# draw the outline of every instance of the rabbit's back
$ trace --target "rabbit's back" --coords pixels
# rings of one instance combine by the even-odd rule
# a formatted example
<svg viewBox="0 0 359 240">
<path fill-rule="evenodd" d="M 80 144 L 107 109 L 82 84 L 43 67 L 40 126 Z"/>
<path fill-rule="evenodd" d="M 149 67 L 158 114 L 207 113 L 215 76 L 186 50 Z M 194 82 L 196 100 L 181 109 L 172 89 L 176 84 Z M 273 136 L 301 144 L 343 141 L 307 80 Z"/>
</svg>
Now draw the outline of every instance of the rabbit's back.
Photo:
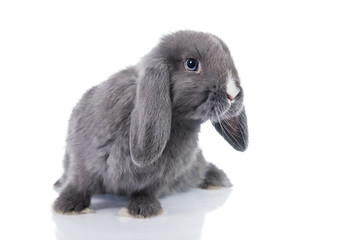
<svg viewBox="0 0 359 240">
<path fill-rule="evenodd" d="M 98 182 L 95 187 L 103 193 L 105 185 L 111 185 L 104 176 L 112 175 L 111 169 L 115 168 L 119 176 L 119 170 L 124 172 L 128 170 L 131 161 L 128 143 L 129 135 L 130 119 L 133 108 L 136 90 L 137 71 L 133 68 L 129 68 L 114 75 L 104 82 L 92 88 L 85 93 L 72 112 L 69 123 L 66 151 L 69 156 L 68 170 L 77 174 L 67 174 L 71 177 L 77 177 L 87 181 Z"/>
</svg>

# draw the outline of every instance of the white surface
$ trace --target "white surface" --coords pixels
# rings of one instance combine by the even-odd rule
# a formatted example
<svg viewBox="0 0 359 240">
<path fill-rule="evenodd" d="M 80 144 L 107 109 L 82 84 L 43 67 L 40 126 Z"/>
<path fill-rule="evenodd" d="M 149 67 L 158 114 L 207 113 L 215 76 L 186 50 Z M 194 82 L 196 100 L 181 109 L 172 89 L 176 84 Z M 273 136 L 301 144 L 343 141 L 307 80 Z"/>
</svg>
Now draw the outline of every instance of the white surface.
<svg viewBox="0 0 359 240">
<path fill-rule="evenodd" d="M 359 239 L 359 156 L 358 152 L 359 120 L 358 68 L 359 64 L 358 8 L 355 1 L 238 1 L 234 2 L 182 1 L 172 4 L 168 1 L 67 1 L 0 1 L 0 107 L 1 115 L 0 133 L 1 149 L 0 188 L 1 224 L 0 239 L 234 239 Z M 243 85 L 249 124 L 250 142 L 248 152 L 236 153 L 207 122 L 202 129 L 200 143 L 208 160 L 225 170 L 234 185 L 232 189 L 213 191 L 194 190 L 160 199 L 166 212 L 163 216 L 148 220 L 124 218 L 118 215 L 119 210 L 127 204 L 126 198 L 97 196 L 93 202 L 94 213 L 80 216 L 62 216 L 51 213 L 51 204 L 58 194 L 52 190 L 52 185 L 62 173 L 62 160 L 67 123 L 72 108 L 86 89 L 102 81 L 118 70 L 135 63 L 155 45 L 161 35 L 179 29 L 190 29 L 208 31 L 220 36 L 228 45 L 238 68 Z"/>
<path fill-rule="evenodd" d="M 205 219 L 206 213 L 216 209 L 224 204 L 231 192 L 228 188 L 223 190 L 213 191 L 194 190 L 183 194 L 162 198 L 161 202 L 166 211 L 160 216 L 150 219 L 136 219 L 120 215 L 119 210 L 127 206 L 128 198 L 121 198 L 105 196 L 97 196 L 93 199 L 91 208 L 96 211 L 91 214 L 74 216 L 54 215 L 53 220 L 56 225 L 56 232 L 58 239 L 136 239 L 151 239 L 200 239 Z"/>
</svg>

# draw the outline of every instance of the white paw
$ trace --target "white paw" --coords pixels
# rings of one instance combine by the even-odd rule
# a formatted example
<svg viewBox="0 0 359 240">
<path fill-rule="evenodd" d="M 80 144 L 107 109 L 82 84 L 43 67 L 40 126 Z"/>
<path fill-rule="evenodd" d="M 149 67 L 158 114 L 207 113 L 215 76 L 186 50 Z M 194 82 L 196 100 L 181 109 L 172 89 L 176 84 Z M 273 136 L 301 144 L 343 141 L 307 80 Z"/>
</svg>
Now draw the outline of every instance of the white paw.
<svg viewBox="0 0 359 240">
<path fill-rule="evenodd" d="M 140 215 L 138 215 L 134 216 L 130 214 L 128 208 L 126 207 L 124 207 L 120 209 L 118 213 L 120 217 L 134 218 L 139 219 L 146 219 L 146 218 Z M 158 214 L 150 217 L 146 217 L 148 218 L 151 218 L 159 216 L 165 214 L 165 211 L 162 209 Z"/>
<path fill-rule="evenodd" d="M 78 215 L 87 214 L 94 213 L 94 210 L 90 209 L 91 208 L 87 208 L 81 211 L 73 211 L 69 212 L 61 213 L 57 211 L 55 212 L 65 215 Z"/>
<path fill-rule="evenodd" d="M 224 188 L 223 186 L 209 186 L 205 189 L 208 190 L 216 190 Z"/>
<path fill-rule="evenodd" d="M 128 208 L 124 207 L 120 209 L 118 214 L 122 217 L 132 217 L 129 213 Z"/>
</svg>

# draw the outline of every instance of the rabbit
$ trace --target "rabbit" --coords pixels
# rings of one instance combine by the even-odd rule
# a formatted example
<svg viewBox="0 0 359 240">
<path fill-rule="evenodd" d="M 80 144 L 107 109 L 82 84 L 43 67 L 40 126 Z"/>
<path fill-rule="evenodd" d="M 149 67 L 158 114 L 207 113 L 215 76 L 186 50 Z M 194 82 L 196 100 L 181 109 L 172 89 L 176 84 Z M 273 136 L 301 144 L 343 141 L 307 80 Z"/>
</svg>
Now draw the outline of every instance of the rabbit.
<svg viewBox="0 0 359 240">
<path fill-rule="evenodd" d="M 194 188 L 231 187 L 232 185 L 225 173 L 213 164 L 206 161 L 198 144 L 198 136 L 201 124 L 209 120 L 218 132 L 235 150 L 245 151 L 248 145 L 248 135 L 247 118 L 243 101 L 243 92 L 236 69 L 228 48 L 220 38 L 209 33 L 183 30 L 163 36 L 159 44 L 143 57 L 137 65 L 125 69 L 115 74 L 105 81 L 87 91 L 73 109 L 69 122 L 64 163 L 64 174 L 55 185 L 61 189 L 59 196 L 54 203 L 54 211 L 65 214 L 80 212 L 89 207 L 91 197 L 95 194 L 112 194 L 129 196 L 128 213 L 134 217 L 152 217 L 161 214 L 163 210 L 158 199 L 161 196 Z"/>
</svg>

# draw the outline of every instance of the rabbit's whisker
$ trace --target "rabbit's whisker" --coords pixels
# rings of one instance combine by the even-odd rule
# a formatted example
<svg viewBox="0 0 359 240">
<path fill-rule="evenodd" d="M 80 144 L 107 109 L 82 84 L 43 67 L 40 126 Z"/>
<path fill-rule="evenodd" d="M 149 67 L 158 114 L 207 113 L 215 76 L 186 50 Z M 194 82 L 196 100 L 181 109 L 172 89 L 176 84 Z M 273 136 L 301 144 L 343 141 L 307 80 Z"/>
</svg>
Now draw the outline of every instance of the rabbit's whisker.
<svg viewBox="0 0 359 240">
<path fill-rule="evenodd" d="M 217 111 L 214 112 L 216 113 L 218 120 L 218 122 L 221 128 L 222 132 L 226 139 L 228 139 L 232 145 L 236 145 L 234 141 L 232 140 L 235 140 L 239 145 L 239 143 L 236 139 L 226 127 L 227 126 L 223 125 L 220 119 Z"/>
</svg>

